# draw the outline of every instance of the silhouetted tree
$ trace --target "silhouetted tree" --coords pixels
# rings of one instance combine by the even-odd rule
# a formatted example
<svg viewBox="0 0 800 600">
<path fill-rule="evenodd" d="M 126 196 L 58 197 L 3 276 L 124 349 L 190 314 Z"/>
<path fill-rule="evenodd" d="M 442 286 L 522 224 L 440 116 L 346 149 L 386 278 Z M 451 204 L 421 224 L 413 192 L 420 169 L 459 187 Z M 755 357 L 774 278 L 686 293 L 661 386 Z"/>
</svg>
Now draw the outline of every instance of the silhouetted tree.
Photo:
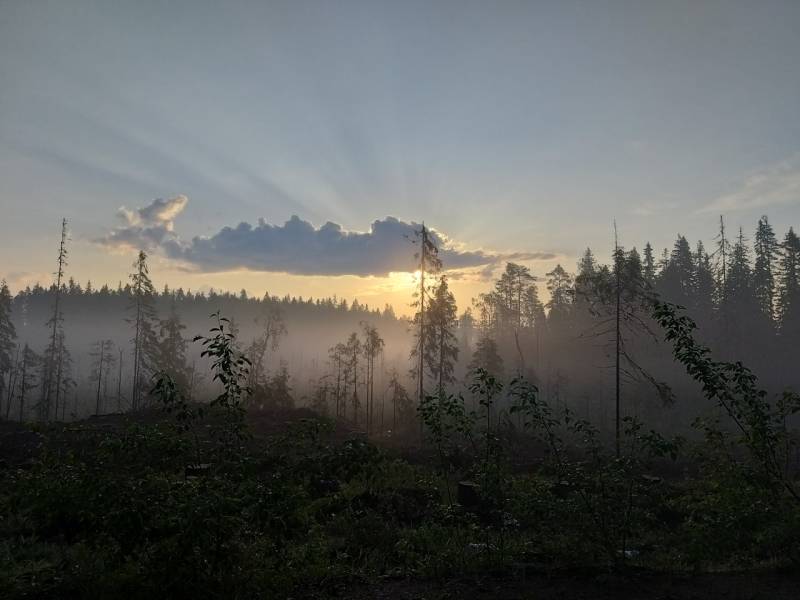
<svg viewBox="0 0 800 600">
<path fill-rule="evenodd" d="M 442 275 L 437 286 L 435 287 L 429 304 L 428 319 L 424 333 L 426 338 L 424 363 L 428 373 L 435 382 L 438 393 L 444 393 L 446 385 L 454 380 L 453 374 L 455 363 L 458 358 L 458 346 L 455 331 L 457 315 L 457 309 L 454 296 L 449 289 L 446 277 Z"/>
<path fill-rule="evenodd" d="M 374 383 L 375 361 L 383 350 L 385 343 L 379 334 L 377 328 L 373 325 L 362 322 L 364 340 L 363 345 L 363 350 L 365 362 L 365 379 L 367 418 L 367 432 L 370 433 L 374 418 Z"/>
<path fill-rule="evenodd" d="M 5 280 L 0 281 L 0 399 L 4 398 L 7 385 L 6 380 L 8 377 L 8 388 L 11 384 L 12 372 L 14 368 L 15 362 L 13 357 L 16 346 L 16 330 L 11 320 L 12 300 L 10 292 Z"/>
<path fill-rule="evenodd" d="M 188 391 L 190 380 L 190 369 L 186 356 L 187 342 L 182 333 L 186 328 L 179 317 L 174 301 L 172 303 L 168 317 L 159 322 L 159 336 L 154 351 L 153 361 L 160 371 L 169 375 L 180 389 Z"/>
<path fill-rule="evenodd" d="M 793 344 L 800 340 L 800 238 L 791 227 L 783 239 L 779 264 L 780 281 L 779 285 L 778 308 L 781 335 L 784 340 Z"/>
<path fill-rule="evenodd" d="M 63 328 L 63 316 L 61 308 L 61 299 L 64 275 L 67 264 L 67 220 L 62 218 L 61 237 L 57 262 L 56 280 L 54 286 L 54 302 L 52 315 L 46 325 L 51 330 L 49 346 L 44 354 L 42 388 L 42 396 L 39 406 L 39 419 L 45 421 L 50 420 L 54 394 L 55 396 L 55 411 L 57 415 L 61 384 L 56 375 L 64 368 L 59 364 L 63 354 L 64 333 Z"/>
<path fill-rule="evenodd" d="M 772 321 L 775 317 L 776 304 L 775 291 L 775 267 L 779 254 L 779 247 L 772 227 L 769 223 L 767 216 L 763 216 L 759 219 L 754 242 L 755 260 L 753 272 L 753 290 L 762 313 Z"/>
<path fill-rule="evenodd" d="M 503 362 L 502 358 L 499 354 L 497 344 L 494 339 L 487 337 L 481 337 L 478 342 L 469 365 L 469 371 L 474 371 L 478 369 L 483 369 L 497 379 L 501 379 L 503 375 Z"/>
<path fill-rule="evenodd" d="M 349 337 L 345 346 L 345 354 L 347 358 L 347 368 L 348 372 L 351 377 L 352 389 L 352 395 L 351 402 L 353 410 L 353 422 L 357 424 L 358 422 L 360 406 L 360 399 L 358 393 L 358 379 L 359 357 L 362 351 L 362 346 L 357 334 L 354 331 Z"/>
<path fill-rule="evenodd" d="M 24 420 L 26 400 L 29 398 L 29 392 L 36 388 L 38 384 L 37 377 L 37 370 L 41 365 L 41 357 L 37 354 L 26 344 L 25 345 L 22 354 L 20 369 L 20 376 L 18 397 L 19 417 L 20 423 Z"/>
<path fill-rule="evenodd" d="M 132 324 L 134 329 L 133 346 L 133 377 L 131 401 L 133 411 L 141 408 L 147 374 L 155 367 L 152 359 L 157 347 L 157 343 L 155 331 L 156 313 L 153 301 L 156 293 L 149 275 L 149 269 L 147 263 L 147 255 L 144 251 L 140 251 L 136 260 L 133 264 L 134 270 L 130 275 L 131 285 L 131 298 L 130 309 L 133 316 L 127 321 Z"/>
<path fill-rule="evenodd" d="M 101 340 L 95 343 L 92 351 L 89 356 L 92 361 L 92 368 L 90 376 L 90 381 L 97 381 L 96 392 L 95 414 L 98 415 L 102 414 L 103 402 L 107 397 L 107 384 L 109 375 L 116 361 L 114 353 L 114 345 L 112 340 Z M 102 397 L 101 390 L 103 391 Z"/>
</svg>

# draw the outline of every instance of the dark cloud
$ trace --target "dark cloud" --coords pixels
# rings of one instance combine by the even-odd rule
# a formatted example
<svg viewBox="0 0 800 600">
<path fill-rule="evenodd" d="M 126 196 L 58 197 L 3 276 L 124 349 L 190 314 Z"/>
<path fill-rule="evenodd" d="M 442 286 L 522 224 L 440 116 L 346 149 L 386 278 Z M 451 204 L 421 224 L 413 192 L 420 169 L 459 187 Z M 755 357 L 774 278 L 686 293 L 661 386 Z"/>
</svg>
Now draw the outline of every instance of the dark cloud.
<svg viewBox="0 0 800 600">
<path fill-rule="evenodd" d="M 269 224 L 262 219 L 256 224 L 241 223 L 235 227 L 226 227 L 210 237 L 196 237 L 189 241 L 182 241 L 173 231 L 173 220 L 186 206 L 186 197 L 180 196 L 168 201 L 157 200 L 147 207 L 134 212 L 123 209 L 122 214 L 126 222 L 100 241 L 109 245 L 132 246 L 138 242 L 149 247 L 160 247 L 168 257 L 181 262 L 194 270 L 212 272 L 240 269 L 269 272 L 283 272 L 302 275 L 338 275 L 379 276 L 394 272 L 406 272 L 416 270 L 416 234 L 421 225 L 402 221 L 394 217 L 374 221 L 367 232 L 347 231 L 339 224 L 328 222 L 318 228 L 295 215 L 282 225 Z M 548 253 L 519 253 L 504 255 L 478 250 L 467 250 L 439 231 L 432 230 L 432 235 L 439 249 L 440 257 L 448 270 L 494 265 L 504 260 L 547 260 L 555 256 Z"/>
</svg>

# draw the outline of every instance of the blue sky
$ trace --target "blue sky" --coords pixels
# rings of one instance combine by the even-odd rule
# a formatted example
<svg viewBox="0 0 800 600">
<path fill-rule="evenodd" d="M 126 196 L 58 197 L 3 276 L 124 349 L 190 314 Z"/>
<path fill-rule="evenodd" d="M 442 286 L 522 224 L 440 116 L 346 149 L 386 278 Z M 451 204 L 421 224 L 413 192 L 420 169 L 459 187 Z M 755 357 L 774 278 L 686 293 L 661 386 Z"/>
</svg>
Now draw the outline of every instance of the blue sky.
<svg viewBox="0 0 800 600">
<path fill-rule="evenodd" d="M 585 245 L 607 255 L 615 217 L 626 245 L 668 245 L 679 231 L 692 238 L 712 238 L 719 212 L 725 212 L 730 226 L 750 229 L 765 211 L 780 232 L 800 221 L 800 2 L 95 2 L 1 2 L 0 10 L 0 275 L 20 283 L 49 274 L 60 217 L 69 218 L 73 241 L 73 268 L 81 279 L 118 280 L 131 259 L 94 243 L 119 226 L 118 207 L 143 208 L 157 198 L 189 197 L 173 226 L 183 241 L 244 223 L 282 225 L 293 215 L 318 227 L 331 220 L 345 230 L 368 231 L 373 221 L 391 216 L 408 223 L 426 220 L 466 250 L 557 254 L 570 268 Z M 331 289 L 331 281 L 248 274 L 253 285 Z M 203 285 L 234 286 L 243 276 L 203 273 Z M 164 276 L 182 278 L 178 264 L 156 252 Z M 346 292 L 358 293 L 358 278 L 340 282 Z"/>
</svg>

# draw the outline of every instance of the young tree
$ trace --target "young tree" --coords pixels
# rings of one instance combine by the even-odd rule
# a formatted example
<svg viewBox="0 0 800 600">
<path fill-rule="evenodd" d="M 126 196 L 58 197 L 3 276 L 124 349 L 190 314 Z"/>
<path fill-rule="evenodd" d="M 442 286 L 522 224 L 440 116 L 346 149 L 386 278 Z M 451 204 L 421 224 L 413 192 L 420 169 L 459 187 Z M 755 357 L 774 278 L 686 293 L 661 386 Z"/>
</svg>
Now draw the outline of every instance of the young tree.
<svg viewBox="0 0 800 600">
<path fill-rule="evenodd" d="M 127 320 L 134 327 L 133 348 L 133 377 L 131 399 L 131 408 L 136 410 L 142 407 L 143 394 L 146 389 L 146 379 L 148 372 L 156 367 L 152 359 L 157 345 L 155 331 L 156 313 L 154 305 L 155 290 L 149 276 L 149 269 L 147 263 L 147 255 L 142 249 L 133 265 L 134 271 L 130 274 L 131 286 L 131 297 L 129 309 L 133 315 Z"/>
</svg>

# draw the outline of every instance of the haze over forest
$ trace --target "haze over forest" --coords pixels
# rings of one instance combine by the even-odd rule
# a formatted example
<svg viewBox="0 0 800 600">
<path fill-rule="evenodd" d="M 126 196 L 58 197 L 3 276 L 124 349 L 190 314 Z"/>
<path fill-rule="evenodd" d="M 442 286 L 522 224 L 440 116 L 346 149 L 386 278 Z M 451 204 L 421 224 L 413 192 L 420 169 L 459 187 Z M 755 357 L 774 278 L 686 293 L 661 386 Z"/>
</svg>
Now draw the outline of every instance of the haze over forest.
<svg viewBox="0 0 800 600">
<path fill-rule="evenodd" d="M 615 598 L 796 598 L 800 582 L 800 159 L 800 3 L 793 1 L 550 2 L 245 0 L 106 3 L 89 0 L 0 0 L 0 597 L 17 598 Z"/>
</svg>

